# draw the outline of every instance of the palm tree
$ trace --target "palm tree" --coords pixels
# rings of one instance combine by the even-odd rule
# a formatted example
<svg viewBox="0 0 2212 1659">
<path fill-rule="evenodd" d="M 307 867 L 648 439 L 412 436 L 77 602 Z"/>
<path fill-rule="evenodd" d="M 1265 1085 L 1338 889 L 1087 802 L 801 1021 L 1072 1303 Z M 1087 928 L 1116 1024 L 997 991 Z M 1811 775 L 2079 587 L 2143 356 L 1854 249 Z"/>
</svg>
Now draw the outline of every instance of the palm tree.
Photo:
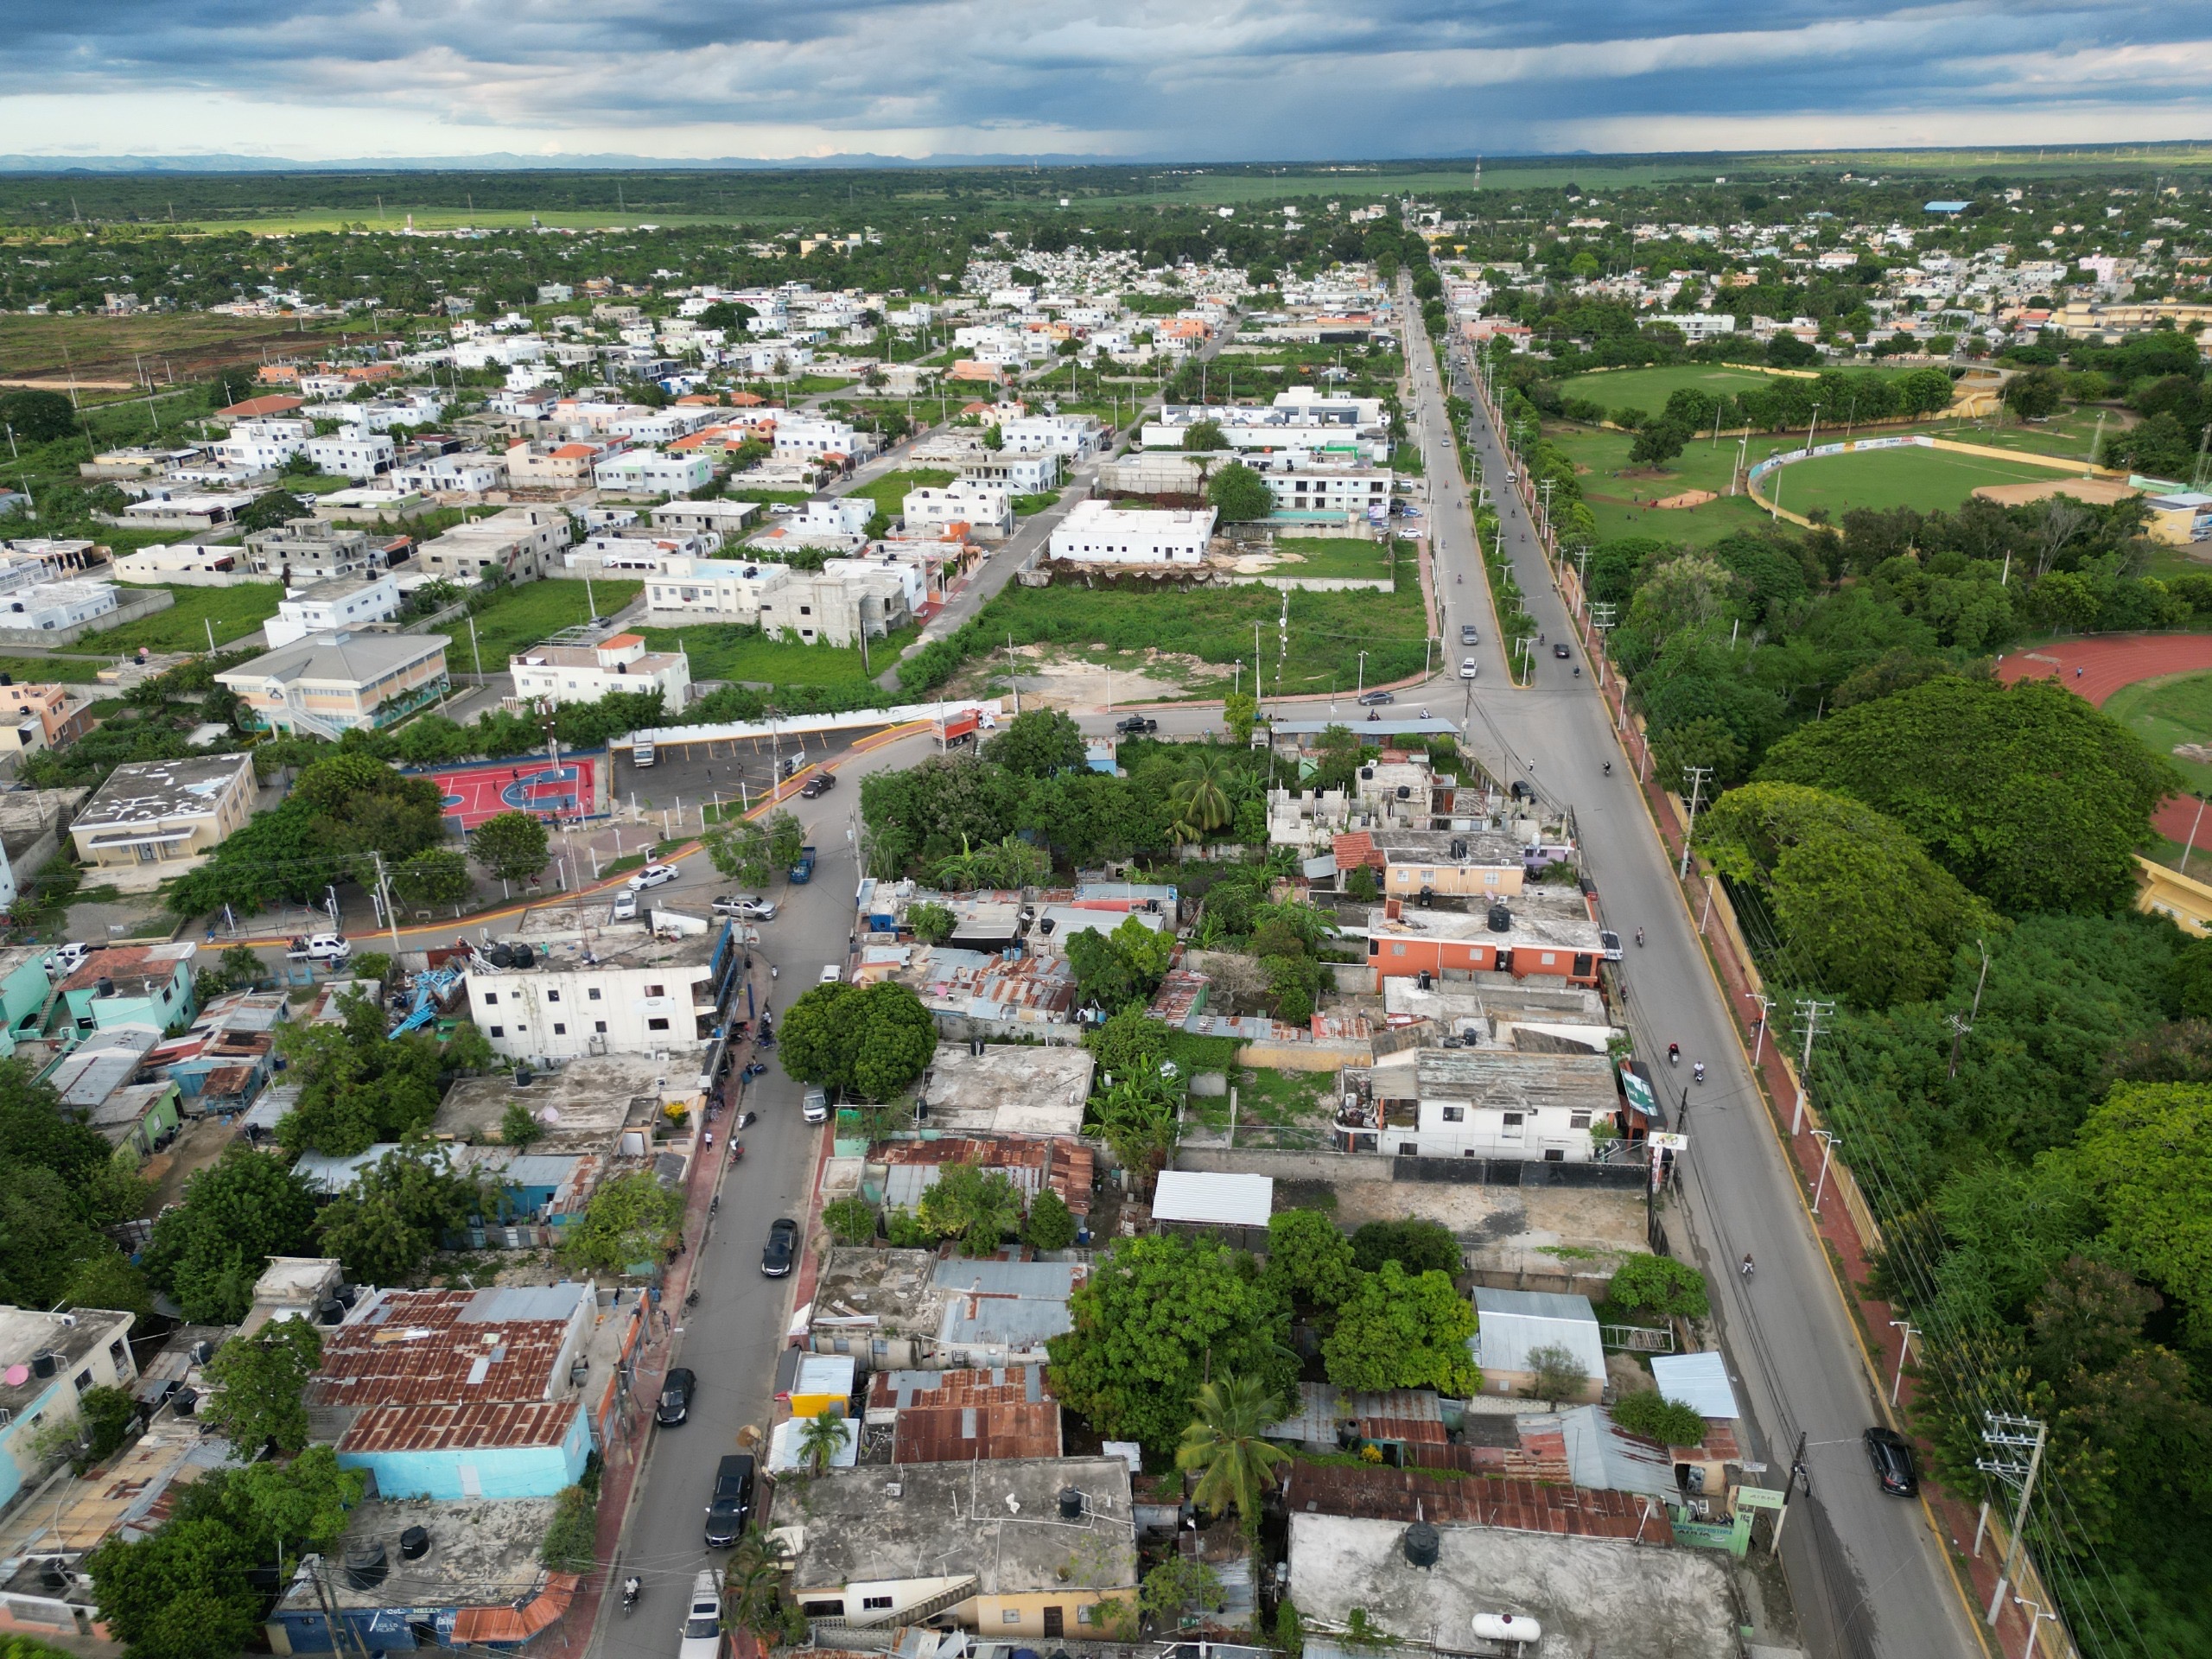
<svg viewBox="0 0 2212 1659">
<path fill-rule="evenodd" d="M 847 1421 L 842 1414 L 824 1409 L 808 1419 L 799 1440 L 799 1457 L 813 1475 L 820 1476 L 846 1446 L 848 1435 Z"/>
<path fill-rule="evenodd" d="M 729 1559 L 724 1580 L 725 1624 L 764 1637 L 774 1636 L 782 1629 L 781 1589 L 783 1552 L 772 1535 L 756 1526 L 742 1535 Z"/>
<path fill-rule="evenodd" d="M 1228 1376 L 1202 1386 L 1194 1401 L 1194 1420 L 1184 1433 L 1176 1459 L 1178 1468 L 1200 1476 L 1192 1494 L 1193 1503 L 1218 1514 L 1234 1507 L 1246 1532 L 1257 1532 L 1264 1490 L 1274 1485 L 1275 1471 L 1291 1459 L 1288 1452 L 1262 1437 L 1279 1402 L 1256 1377 Z"/>
<path fill-rule="evenodd" d="M 944 887 L 955 891 L 971 890 L 980 886 L 988 871 L 994 852 L 988 848 L 979 852 L 970 847 L 968 837 L 963 832 L 962 852 L 938 861 L 935 873 L 937 880 Z"/>
<path fill-rule="evenodd" d="M 1218 765 L 1211 756 L 1200 758 L 1189 775 L 1177 781 L 1169 791 L 1168 800 L 1177 822 L 1172 833 L 1178 833 L 1186 826 L 1204 834 L 1224 829 L 1232 820 L 1232 809 L 1218 779 Z"/>
</svg>

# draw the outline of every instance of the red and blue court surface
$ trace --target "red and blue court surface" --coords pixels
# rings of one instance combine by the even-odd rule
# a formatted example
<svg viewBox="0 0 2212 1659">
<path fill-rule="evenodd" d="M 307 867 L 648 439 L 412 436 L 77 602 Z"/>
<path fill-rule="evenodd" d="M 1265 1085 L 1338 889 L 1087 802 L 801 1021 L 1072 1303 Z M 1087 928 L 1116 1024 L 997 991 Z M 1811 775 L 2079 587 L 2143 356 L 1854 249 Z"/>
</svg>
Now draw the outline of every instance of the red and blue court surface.
<svg viewBox="0 0 2212 1659">
<path fill-rule="evenodd" d="M 541 816 L 590 816 L 599 810 L 594 790 L 599 757 L 594 755 L 565 758 L 557 767 L 545 760 L 512 760 L 431 770 L 418 773 L 440 786 L 443 814 L 466 831 L 503 812 L 523 810 Z"/>
</svg>

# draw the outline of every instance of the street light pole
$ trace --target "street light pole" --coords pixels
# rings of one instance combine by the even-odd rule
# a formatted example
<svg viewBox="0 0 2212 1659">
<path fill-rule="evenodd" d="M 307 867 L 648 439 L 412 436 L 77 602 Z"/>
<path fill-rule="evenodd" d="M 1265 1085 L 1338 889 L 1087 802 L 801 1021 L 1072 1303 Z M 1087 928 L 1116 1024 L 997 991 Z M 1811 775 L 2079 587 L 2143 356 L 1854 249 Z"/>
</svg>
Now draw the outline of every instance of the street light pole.
<svg viewBox="0 0 2212 1659">
<path fill-rule="evenodd" d="M 1815 1128 L 1813 1133 L 1822 1143 L 1822 1158 L 1812 1206 L 1812 1214 L 1818 1217 L 1824 1192 L 1825 1182 L 1834 1143 L 1840 1137 L 1834 1132 Z"/>
<path fill-rule="evenodd" d="M 1891 1320 L 1891 1328 L 1901 1330 L 1902 1334 L 1899 1357 L 1893 1379 L 1891 1402 L 1893 1408 L 1897 1406 L 1901 1387 L 1902 1370 L 1907 1359 L 1911 1338 L 1919 1333 L 1910 1320 Z"/>
</svg>

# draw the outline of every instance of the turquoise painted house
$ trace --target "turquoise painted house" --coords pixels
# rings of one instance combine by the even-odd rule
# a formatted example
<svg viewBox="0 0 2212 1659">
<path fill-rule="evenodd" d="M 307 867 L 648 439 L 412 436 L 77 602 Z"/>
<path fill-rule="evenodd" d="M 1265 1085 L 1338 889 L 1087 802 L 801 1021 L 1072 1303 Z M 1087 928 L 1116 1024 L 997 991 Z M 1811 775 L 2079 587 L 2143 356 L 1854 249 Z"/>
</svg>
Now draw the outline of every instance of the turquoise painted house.
<svg viewBox="0 0 2212 1659">
<path fill-rule="evenodd" d="M 194 960 L 200 948 L 194 941 L 181 941 L 149 945 L 114 946 L 91 951 L 79 969 L 62 982 L 60 990 L 72 1019 L 81 1029 L 143 1024 L 161 1032 L 181 1029 L 197 1015 L 194 995 Z"/>
<path fill-rule="evenodd" d="M 592 1369 L 587 1348 L 599 1318 L 594 1288 L 588 1281 L 474 1290 L 396 1290 L 370 1292 L 325 1334 L 322 1364 L 308 1394 L 315 1438 L 334 1440 L 340 1465 L 370 1471 L 379 1497 L 451 1501 L 553 1497 L 581 1478 L 592 1442 L 587 1395 Z"/>
<path fill-rule="evenodd" d="M 14 1053 L 18 1039 L 37 1035 L 53 984 L 45 969 L 53 951 L 48 946 L 20 946 L 0 950 L 0 1058 Z"/>
</svg>

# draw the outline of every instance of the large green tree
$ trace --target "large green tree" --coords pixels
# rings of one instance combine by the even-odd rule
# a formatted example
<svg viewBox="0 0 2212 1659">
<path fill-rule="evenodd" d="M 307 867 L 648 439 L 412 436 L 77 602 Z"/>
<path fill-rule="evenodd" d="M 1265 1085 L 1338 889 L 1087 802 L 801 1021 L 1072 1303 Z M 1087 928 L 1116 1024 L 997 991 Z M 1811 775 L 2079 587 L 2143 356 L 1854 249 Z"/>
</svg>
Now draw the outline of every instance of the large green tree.
<svg viewBox="0 0 2212 1659">
<path fill-rule="evenodd" d="M 683 1192 L 664 1184 L 653 1172 L 640 1170 L 602 1185 L 589 1203 L 582 1218 L 567 1228 L 560 1250 L 563 1262 L 575 1271 L 625 1272 L 639 1264 L 653 1264 L 679 1236 L 684 1209 Z"/>
<path fill-rule="evenodd" d="M 2049 681 L 2028 681 L 2012 686 L 1944 677 L 1802 726 L 1770 749 L 1758 777 L 1851 795 L 1904 826 L 1940 864 L 1999 909 L 2012 912 L 2110 909 L 2126 901 L 2134 890 L 2133 850 L 2146 839 L 2152 810 L 2182 785 L 2171 766 L 2085 700 Z"/>
<path fill-rule="evenodd" d="M 457 1169 L 443 1149 L 419 1140 L 408 1141 L 359 1173 L 353 1186 L 325 1205 L 315 1223 L 321 1248 L 341 1259 L 350 1276 L 361 1282 L 387 1285 L 406 1282 L 448 1236 L 465 1230 L 475 1217 L 498 1218 L 501 1198 L 495 1185 Z"/>
<path fill-rule="evenodd" d="M 1051 1339 L 1052 1383 L 1057 1395 L 1109 1438 L 1134 1439 L 1163 1454 L 1173 1447 L 1193 1417 L 1197 1395 L 1207 1375 L 1246 1376 L 1269 1398 L 1282 1398 L 1297 1375 L 1297 1360 L 1287 1346 L 1287 1308 L 1262 1282 L 1254 1259 L 1211 1239 L 1160 1236 L 1123 1241 L 1102 1260 L 1071 1300 L 1071 1330 Z"/>
<path fill-rule="evenodd" d="M 845 983 L 820 984 L 801 995 L 785 1014 L 779 1033 L 783 1064 L 793 1078 L 877 1101 L 891 1099 L 920 1076 L 936 1049 L 938 1035 L 933 1018 L 909 988 L 888 982 L 867 988 Z"/>
<path fill-rule="evenodd" d="M 181 1305 L 188 1321 L 232 1325 L 242 1319 L 251 1306 L 253 1287 L 273 1255 L 303 1255 L 312 1242 L 315 1203 L 311 1188 L 278 1158 L 235 1141 L 216 1163 L 194 1173 L 186 1183 L 181 1204 L 156 1218 L 143 1261 L 149 1281 Z"/>
<path fill-rule="evenodd" d="M 306 1446 L 308 1426 L 303 1391 L 321 1363 L 321 1328 L 311 1319 L 294 1319 L 271 1321 L 252 1335 L 233 1337 L 225 1343 L 206 1366 L 206 1376 L 213 1391 L 200 1409 L 203 1419 L 229 1440 L 242 1459 L 251 1461 L 266 1443 L 289 1456 Z"/>
<path fill-rule="evenodd" d="M 1274 499 L 1263 477 L 1243 462 L 1232 461 L 1220 469 L 1207 481 L 1206 501 L 1218 512 L 1223 523 L 1258 521 L 1268 518 L 1274 510 Z"/>
<path fill-rule="evenodd" d="M 1762 887 L 1789 944 L 1815 982 L 1861 1005 L 1877 1007 L 1923 999 L 1948 979 L 1952 953 L 1998 919 L 1895 821 L 1847 796 L 1790 784 L 1762 781 L 1731 791 L 1707 810 L 1699 824 L 1699 840 L 1724 874 Z"/>
<path fill-rule="evenodd" d="M 2084 1122 L 2076 1149 L 2079 1168 L 2107 1220 L 2107 1238 L 2124 1260 L 2177 1303 L 2198 1342 L 2212 1341 L 2212 1086 L 2197 1084 L 2126 1083 L 2116 1085 Z"/>
<path fill-rule="evenodd" d="M 516 810 L 497 814 L 479 824 L 469 837 L 469 854 L 495 878 L 508 880 L 528 880 L 543 869 L 551 857 L 545 824 L 533 813 Z"/>
<path fill-rule="evenodd" d="M 983 747 L 984 759 L 1028 779 L 1045 779 L 1085 766 L 1087 750 L 1085 738 L 1074 720 L 1062 710 L 1034 708 L 1016 715 L 1006 729 L 992 737 Z"/>
<path fill-rule="evenodd" d="M 1355 1261 L 1351 1243 L 1329 1215 L 1318 1210 L 1280 1210 L 1269 1217 L 1265 1279 L 1300 1313 L 1309 1317 L 1331 1314 L 1351 1295 L 1362 1277 Z"/>
<path fill-rule="evenodd" d="M 1408 1274 L 1395 1262 L 1386 1261 L 1376 1272 L 1362 1275 L 1338 1311 L 1336 1325 L 1322 1345 L 1328 1379 L 1339 1387 L 1362 1390 L 1428 1387 L 1452 1397 L 1466 1397 L 1481 1386 L 1467 1344 L 1477 1327 L 1471 1302 L 1456 1291 L 1450 1278 L 1438 1271 Z"/>
<path fill-rule="evenodd" d="M 918 1220 L 934 1235 L 960 1242 L 964 1255 L 984 1257 L 995 1252 L 1003 1238 L 1016 1229 L 1021 1219 L 1021 1194 L 1005 1173 L 963 1161 L 941 1166 L 936 1180 L 923 1193 L 917 1209 Z"/>
<path fill-rule="evenodd" d="M 278 1035 L 278 1046 L 301 1091 L 296 1106 L 277 1125 L 277 1138 L 290 1151 L 353 1156 L 381 1141 L 397 1141 L 426 1128 L 434 1118 L 442 1096 L 441 1074 L 463 1058 L 461 1032 L 478 1036 L 473 1025 L 465 1025 L 443 1046 L 434 1033 L 420 1031 L 389 1039 L 385 1013 L 377 997 L 362 992 L 340 1000 L 340 1020 L 286 1026 Z"/>
<path fill-rule="evenodd" d="M 1110 932 L 1087 926 L 1068 936 L 1063 947 L 1076 977 L 1077 994 L 1088 1004 L 1116 1012 L 1130 1003 L 1147 1001 L 1163 980 L 1173 957 L 1174 938 L 1167 930 L 1147 927 L 1136 915 L 1126 916 Z"/>
</svg>

